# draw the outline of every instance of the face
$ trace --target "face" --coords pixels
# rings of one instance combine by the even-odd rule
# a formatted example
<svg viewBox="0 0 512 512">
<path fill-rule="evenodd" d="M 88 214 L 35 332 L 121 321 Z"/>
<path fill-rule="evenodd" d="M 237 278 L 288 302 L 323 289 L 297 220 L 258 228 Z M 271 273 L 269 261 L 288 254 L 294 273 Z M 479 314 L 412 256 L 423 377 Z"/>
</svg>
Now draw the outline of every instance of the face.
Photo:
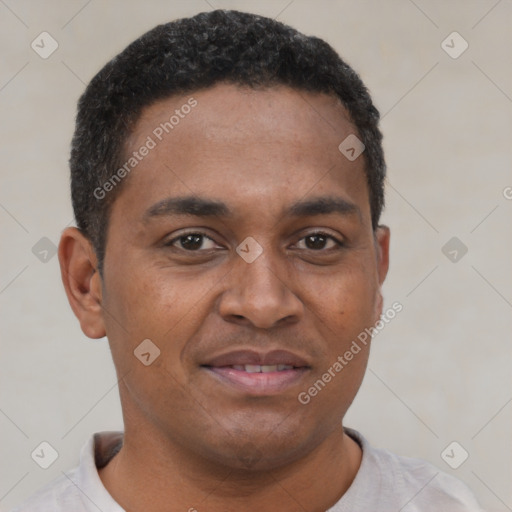
<svg viewBox="0 0 512 512">
<path fill-rule="evenodd" d="M 154 431 L 196 455 L 234 467 L 242 467 L 251 456 L 259 467 L 276 467 L 311 451 L 336 430 L 362 382 L 368 355 L 367 344 L 337 372 L 335 365 L 365 328 L 372 326 L 379 317 L 382 306 L 380 287 L 387 269 L 388 232 L 384 227 L 373 232 L 362 156 L 350 162 L 337 148 L 343 139 L 358 132 L 338 100 L 327 95 L 301 92 L 283 87 L 257 91 L 226 84 L 161 101 L 145 110 L 127 143 L 126 159 L 151 139 L 155 144 L 128 175 L 111 211 L 102 286 L 102 319 L 117 369 L 127 432 L 133 424 L 141 434 Z M 177 109 L 177 118 L 167 132 L 161 127 Z M 322 386 L 316 382 L 330 369 L 331 379 Z M 142 351 L 147 366 L 133 354 Z M 307 392 L 317 383 L 317 392 Z"/>
</svg>

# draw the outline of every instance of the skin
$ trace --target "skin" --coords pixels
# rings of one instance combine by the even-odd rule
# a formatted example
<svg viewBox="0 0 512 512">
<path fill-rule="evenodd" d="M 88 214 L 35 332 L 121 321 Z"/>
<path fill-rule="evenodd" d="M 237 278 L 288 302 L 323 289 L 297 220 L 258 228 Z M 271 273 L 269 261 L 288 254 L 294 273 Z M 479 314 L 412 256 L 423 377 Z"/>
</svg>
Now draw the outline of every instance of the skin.
<svg viewBox="0 0 512 512">
<path fill-rule="evenodd" d="M 296 399 L 346 352 L 359 333 L 376 322 L 382 311 L 381 287 L 388 269 L 389 229 L 383 226 L 373 230 L 362 156 L 351 162 L 337 150 L 341 141 L 357 131 L 339 100 L 328 95 L 308 93 L 284 87 L 256 90 L 223 84 L 188 95 L 162 100 L 145 109 L 126 145 L 127 154 L 140 147 L 159 124 L 193 95 L 198 105 L 147 155 L 124 181 L 110 215 L 103 276 L 98 275 L 95 252 L 87 239 L 74 227 L 64 230 L 58 252 L 68 298 L 85 334 L 93 339 L 107 335 L 118 375 L 125 426 L 124 445 L 119 453 L 99 474 L 108 491 L 127 510 L 262 511 L 276 504 L 280 511 L 324 511 L 338 501 L 352 483 L 361 462 L 361 448 L 342 431 L 342 419 L 361 385 L 370 349 L 366 347 L 305 406 Z M 280 348 L 289 350 L 306 359 L 311 365 L 297 384 L 276 395 L 253 396 L 222 383 L 201 367 L 205 360 L 233 349 L 252 347 L 262 351 Z M 164 214 L 148 218 L 145 212 L 163 199 L 180 196 L 192 196 L 224 202 L 232 212 L 232 217 Z M 283 214 L 294 202 L 326 196 L 340 198 L 358 207 L 354 212 L 293 217 Z M 142 340 L 149 338 L 162 351 L 150 366 L 144 366 L 132 353 Z M 254 238 L 264 251 L 253 263 L 247 263 L 234 250 L 248 235 Z M 198 231 L 207 234 L 199 250 L 193 250 L 177 236 Z M 320 232 L 339 240 L 343 246 L 328 238 L 305 239 Z"/>
</svg>

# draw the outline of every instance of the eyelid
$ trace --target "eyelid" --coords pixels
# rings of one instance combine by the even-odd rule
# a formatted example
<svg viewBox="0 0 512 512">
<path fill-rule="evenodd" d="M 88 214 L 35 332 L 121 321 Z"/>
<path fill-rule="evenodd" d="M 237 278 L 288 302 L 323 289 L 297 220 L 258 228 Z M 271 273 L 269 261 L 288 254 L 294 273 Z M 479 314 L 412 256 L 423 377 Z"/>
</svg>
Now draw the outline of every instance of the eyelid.
<svg viewBox="0 0 512 512">
<path fill-rule="evenodd" d="M 345 246 L 345 241 L 343 237 L 339 237 L 323 229 L 319 229 L 302 234 L 295 244 L 295 245 L 306 238 L 310 236 L 320 235 L 325 237 L 335 242 L 338 247 L 342 247 Z M 326 250 L 317 250 L 314 252 L 321 252 Z"/>
<path fill-rule="evenodd" d="M 185 231 L 175 236 L 171 239 L 163 243 L 166 246 L 171 246 L 180 239 L 188 235 L 200 235 L 204 237 L 218 245 L 221 245 L 205 232 L 199 229 L 195 229 L 193 230 Z M 309 236 L 313 236 L 318 235 L 323 236 L 333 241 L 338 247 L 342 247 L 344 245 L 344 241 L 339 239 L 338 237 L 324 230 L 320 230 L 312 231 L 302 234 L 294 245 L 300 242 Z M 204 252 L 200 250 L 195 251 L 186 251 L 189 252 Z M 322 249 L 320 249 L 315 252 L 322 252 Z"/>
<path fill-rule="evenodd" d="M 176 242 L 181 238 L 185 237 L 185 236 L 194 234 L 196 235 L 200 235 L 209 240 L 213 242 L 217 245 L 220 245 L 216 240 L 207 234 L 204 230 L 200 229 L 189 229 L 187 230 L 176 234 L 170 239 L 164 241 L 163 245 L 167 247 L 173 247 L 175 242 Z M 187 251 L 181 248 L 177 248 L 189 252 L 203 252 L 204 250 L 191 251 Z"/>
<path fill-rule="evenodd" d="M 181 238 L 193 234 L 200 235 L 213 242 L 217 245 L 221 245 L 204 230 L 198 228 L 196 229 L 189 229 L 174 235 L 172 239 L 164 241 L 164 246 L 169 247 L 173 247 L 174 243 L 176 242 Z M 295 245 L 309 236 L 321 235 L 335 242 L 338 247 L 343 247 L 345 243 L 343 236 L 341 238 L 323 229 L 318 228 L 318 229 L 301 234 L 300 236 L 294 244 Z M 206 251 L 207 250 L 186 251 L 186 249 L 178 248 L 184 251 L 197 253 Z M 326 252 L 325 248 L 318 250 L 312 250 L 316 252 Z"/>
</svg>

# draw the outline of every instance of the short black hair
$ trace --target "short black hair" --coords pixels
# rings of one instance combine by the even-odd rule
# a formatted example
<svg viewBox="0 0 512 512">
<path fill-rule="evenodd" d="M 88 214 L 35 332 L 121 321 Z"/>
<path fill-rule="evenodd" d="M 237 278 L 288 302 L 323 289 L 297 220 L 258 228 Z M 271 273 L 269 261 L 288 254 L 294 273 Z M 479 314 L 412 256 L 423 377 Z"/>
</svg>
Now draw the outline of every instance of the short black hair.
<svg viewBox="0 0 512 512">
<path fill-rule="evenodd" d="M 331 46 L 319 38 L 307 36 L 288 26 L 272 19 L 249 13 L 229 10 L 215 10 L 157 26 L 136 40 L 104 66 L 93 78 L 79 100 L 70 160 L 72 201 L 77 226 L 90 240 L 96 252 L 100 273 L 105 253 L 110 208 L 122 187 L 121 182 L 106 195 L 102 188 L 122 164 L 125 144 L 144 108 L 161 99 L 206 88 L 222 82 L 257 88 L 284 85 L 307 92 L 327 93 L 338 97 L 347 110 L 365 147 L 364 155 L 373 229 L 377 228 L 384 201 L 385 162 L 382 146 L 382 135 L 378 127 L 379 115 L 364 84 L 354 70 L 343 61 Z"/>
</svg>

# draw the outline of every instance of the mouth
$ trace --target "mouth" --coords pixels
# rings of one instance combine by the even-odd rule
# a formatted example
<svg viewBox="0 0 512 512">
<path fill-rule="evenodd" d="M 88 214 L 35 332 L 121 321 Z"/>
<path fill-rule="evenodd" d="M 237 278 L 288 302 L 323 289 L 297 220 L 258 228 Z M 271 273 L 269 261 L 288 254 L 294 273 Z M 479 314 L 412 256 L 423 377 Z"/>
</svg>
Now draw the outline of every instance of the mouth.
<svg viewBox="0 0 512 512">
<path fill-rule="evenodd" d="M 236 391 L 255 396 L 268 396 L 280 394 L 297 385 L 312 368 L 305 359 L 291 352 L 279 350 L 263 354 L 252 351 L 236 351 L 216 357 L 201 366 L 212 377 L 218 382 Z"/>
<path fill-rule="evenodd" d="M 257 365 L 248 364 L 244 365 L 233 365 L 232 368 L 238 371 L 244 371 L 248 373 L 269 373 L 279 371 L 293 370 L 295 367 L 291 365 L 282 364 L 274 365 Z"/>
</svg>

